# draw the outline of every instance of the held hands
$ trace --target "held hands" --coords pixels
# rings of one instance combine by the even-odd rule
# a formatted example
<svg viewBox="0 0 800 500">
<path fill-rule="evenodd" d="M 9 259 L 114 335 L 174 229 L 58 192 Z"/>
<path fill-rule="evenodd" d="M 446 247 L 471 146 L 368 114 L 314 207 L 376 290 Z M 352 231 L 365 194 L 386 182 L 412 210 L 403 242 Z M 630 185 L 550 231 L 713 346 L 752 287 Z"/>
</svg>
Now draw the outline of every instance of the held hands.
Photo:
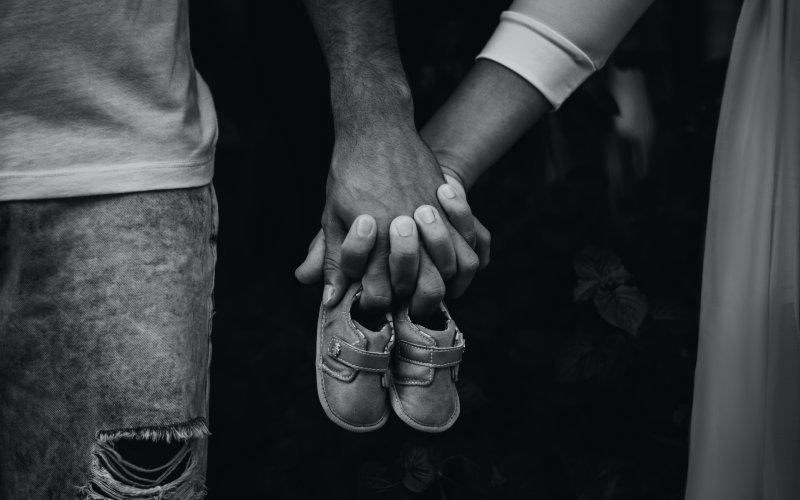
<svg viewBox="0 0 800 500">
<path fill-rule="evenodd" d="M 323 262 L 326 304 L 333 305 L 340 300 L 350 282 L 361 279 L 363 287 L 360 303 L 367 310 L 389 310 L 394 294 L 411 298 L 411 308 L 422 313 L 433 310 L 445 294 L 445 283 L 469 283 L 480 262 L 470 246 L 436 210 L 417 208 L 423 206 L 438 207 L 434 187 L 443 183 L 442 172 L 433 154 L 406 119 L 400 116 L 397 120 L 373 119 L 362 122 L 352 120 L 338 128 L 326 193 L 327 199 L 321 225 L 325 236 L 325 256 Z M 415 214 L 426 243 L 426 247 L 414 253 L 396 253 L 395 258 L 390 259 L 390 234 L 405 234 L 403 222 L 393 233 L 388 228 L 396 216 Z M 351 234 L 358 235 L 372 245 L 372 252 L 367 252 L 361 247 L 344 246 L 345 238 L 358 216 L 366 213 L 374 219 L 374 230 L 370 228 L 369 220 L 360 220 Z"/>
<path fill-rule="evenodd" d="M 471 213 L 462 184 L 443 166 L 445 182 L 436 192 L 439 203 L 448 217 L 445 221 L 434 206 L 425 204 L 416 208 L 413 219 L 405 214 L 391 220 L 388 230 L 388 255 L 380 254 L 389 270 L 389 280 L 376 286 L 389 286 L 394 295 L 409 300 L 412 315 L 423 317 L 430 313 L 445 296 L 458 297 L 464 292 L 478 268 L 489 263 L 490 233 Z M 321 229 L 312 242 L 306 259 L 295 271 L 298 280 L 308 285 L 324 279 L 326 283 L 324 300 L 329 307 L 337 303 L 349 282 L 360 278 L 372 259 L 376 257 L 375 247 L 378 240 L 378 223 L 372 215 L 363 214 L 355 217 L 345 237 L 334 242 L 339 251 L 331 250 Z M 372 307 L 388 310 L 389 304 L 379 303 Z M 453 275 L 445 285 L 442 276 Z M 382 278 L 373 274 L 373 280 Z M 420 238 L 425 248 L 420 248 Z M 364 281 L 366 294 L 366 275 Z"/>
</svg>

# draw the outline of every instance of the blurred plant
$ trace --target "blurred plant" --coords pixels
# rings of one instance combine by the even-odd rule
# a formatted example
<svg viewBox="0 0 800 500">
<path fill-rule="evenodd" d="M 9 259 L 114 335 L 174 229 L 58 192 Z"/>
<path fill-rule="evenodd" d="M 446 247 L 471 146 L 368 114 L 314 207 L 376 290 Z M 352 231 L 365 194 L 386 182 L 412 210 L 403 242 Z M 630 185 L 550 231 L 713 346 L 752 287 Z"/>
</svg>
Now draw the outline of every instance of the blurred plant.
<svg viewBox="0 0 800 500">
<path fill-rule="evenodd" d="M 579 280 L 574 290 L 575 302 L 592 300 L 600 316 L 610 324 L 626 331 L 632 335 L 636 335 L 647 314 L 648 306 L 646 297 L 637 287 L 627 284 L 634 278 L 623 266 L 619 257 L 610 251 L 593 247 L 588 247 L 578 253 L 574 261 L 574 269 Z"/>
<path fill-rule="evenodd" d="M 439 446 L 405 443 L 399 455 L 391 465 L 376 461 L 368 461 L 362 464 L 359 480 L 363 497 L 368 498 L 378 497 L 391 499 L 424 498 L 437 498 L 443 500 L 451 500 L 459 498 L 494 498 L 494 494 L 508 482 L 493 463 L 483 460 L 475 460 L 463 454 L 451 453 L 442 458 L 446 450 Z"/>
<path fill-rule="evenodd" d="M 440 473 L 438 465 L 434 459 L 433 450 L 427 447 L 415 446 L 404 450 L 401 461 L 404 472 L 402 483 L 409 491 L 416 493 L 422 493 L 431 485 Z"/>
</svg>

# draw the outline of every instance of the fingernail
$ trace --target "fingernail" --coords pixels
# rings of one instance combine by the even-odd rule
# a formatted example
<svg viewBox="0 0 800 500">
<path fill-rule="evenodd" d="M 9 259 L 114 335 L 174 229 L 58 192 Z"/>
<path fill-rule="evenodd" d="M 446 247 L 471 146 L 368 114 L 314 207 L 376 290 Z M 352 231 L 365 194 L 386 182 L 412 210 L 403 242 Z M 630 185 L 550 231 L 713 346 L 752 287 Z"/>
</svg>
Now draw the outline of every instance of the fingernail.
<svg viewBox="0 0 800 500">
<path fill-rule="evenodd" d="M 411 236 L 413 229 L 413 221 L 407 218 L 402 218 L 397 220 L 395 224 L 397 231 L 400 236 L 405 237 Z"/>
<path fill-rule="evenodd" d="M 420 212 L 420 216 L 424 223 L 429 224 L 433 223 L 435 220 L 435 215 L 434 211 L 432 207 L 424 207 Z"/>
<path fill-rule="evenodd" d="M 334 293 L 335 293 L 335 289 L 333 285 L 325 285 L 323 293 L 323 304 L 327 306 L 333 297 Z"/>
<path fill-rule="evenodd" d="M 444 196 L 449 199 L 452 199 L 456 197 L 456 193 L 455 191 L 451 186 L 446 184 L 442 186 L 441 191 Z"/>
<path fill-rule="evenodd" d="M 372 227 L 372 222 L 366 217 L 362 217 L 358 219 L 357 228 L 357 234 L 362 237 L 366 237 L 371 233 Z"/>
</svg>

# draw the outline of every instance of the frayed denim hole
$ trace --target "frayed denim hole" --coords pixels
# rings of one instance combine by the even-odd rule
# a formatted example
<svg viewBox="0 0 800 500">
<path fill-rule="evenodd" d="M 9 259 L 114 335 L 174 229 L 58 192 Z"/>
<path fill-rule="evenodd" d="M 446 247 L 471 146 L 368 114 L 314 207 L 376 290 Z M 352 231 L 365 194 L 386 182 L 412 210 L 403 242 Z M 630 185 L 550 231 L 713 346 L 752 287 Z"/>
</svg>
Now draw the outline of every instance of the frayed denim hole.
<svg viewBox="0 0 800 500">
<path fill-rule="evenodd" d="M 198 463 L 194 454 L 201 440 L 209 435 L 204 419 L 195 419 L 189 422 L 172 426 L 147 427 L 98 432 L 98 440 L 92 450 L 91 477 L 89 483 L 79 489 L 77 498 L 95 500 L 146 499 L 179 499 L 196 500 L 205 496 L 204 479 L 196 470 Z"/>
<path fill-rule="evenodd" d="M 156 442 L 131 439 L 122 439 L 112 443 L 104 443 L 99 446 L 98 455 L 101 465 L 105 467 L 115 479 L 121 482 L 135 482 L 145 485 L 167 484 L 176 480 L 187 470 L 190 458 L 191 450 L 190 442 Z"/>
</svg>

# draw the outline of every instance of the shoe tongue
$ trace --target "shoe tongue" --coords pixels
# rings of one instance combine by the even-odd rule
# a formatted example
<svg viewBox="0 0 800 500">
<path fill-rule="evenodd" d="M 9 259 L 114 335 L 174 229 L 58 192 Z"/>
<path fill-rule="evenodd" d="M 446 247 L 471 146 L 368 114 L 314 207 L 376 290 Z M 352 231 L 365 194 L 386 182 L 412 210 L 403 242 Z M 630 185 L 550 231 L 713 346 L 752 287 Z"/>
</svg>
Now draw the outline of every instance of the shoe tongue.
<svg viewBox="0 0 800 500">
<path fill-rule="evenodd" d="M 350 314 L 350 318 L 354 327 L 358 329 L 366 338 L 366 342 L 353 331 L 354 345 L 364 349 L 376 352 L 382 352 L 388 343 L 391 336 L 391 326 L 388 321 L 385 314 L 365 314 L 356 307 L 352 307 Z"/>
<path fill-rule="evenodd" d="M 431 340 L 425 337 L 425 334 L 435 340 L 435 345 L 439 347 L 451 347 L 454 345 L 456 329 L 455 324 L 443 310 L 439 309 L 433 313 L 430 317 L 420 321 L 410 318 L 406 310 L 403 314 L 405 319 L 413 323 L 412 330 L 419 330 L 423 335 L 416 334 L 415 337 L 421 339 L 425 344 L 433 346 L 434 344 Z"/>
<path fill-rule="evenodd" d="M 354 335 L 354 345 L 363 349 L 375 352 L 383 352 L 391 336 L 391 328 L 389 324 L 385 325 L 377 332 L 365 327 L 353 319 L 353 325 L 363 334 L 366 339 L 366 343 L 360 336 Z"/>
</svg>

